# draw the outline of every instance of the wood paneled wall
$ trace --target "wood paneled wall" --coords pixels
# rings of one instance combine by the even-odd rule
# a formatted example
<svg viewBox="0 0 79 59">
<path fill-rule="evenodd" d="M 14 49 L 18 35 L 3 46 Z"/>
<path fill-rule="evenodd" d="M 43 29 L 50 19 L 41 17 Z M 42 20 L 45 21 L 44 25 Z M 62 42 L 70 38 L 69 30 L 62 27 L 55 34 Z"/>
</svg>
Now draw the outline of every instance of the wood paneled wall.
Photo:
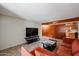
<svg viewBox="0 0 79 59">
<path fill-rule="evenodd" d="M 67 37 L 67 35 L 66 34 L 68 34 L 68 37 L 70 37 L 70 38 L 76 38 L 78 35 L 77 32 L 73 33 L 72 32 L 66 32 L 66 30 L 70 29 L 71 28 L 71 30 L 77 29 L 79 27 L 76 25 L 77 21 L 79 21 L 79 17 L 71 18 L 70 19 L 64 19 L 65 20 L 53 21 L 53 22 L 46 22 L 46 23 L 42 23 L 42 25 L 45 25 L 42 27 L 42 34 L 43 36 L 49 36 L 49 37 L 59 38 L 62 39 L 63 37 Z M 71 23 L 71 25 L 66 26 L 66 23 Z M 62 23 L 64 23 L 62 24 Z M 76 22 L 76 23 L 75 23 Z M 53 24 L 53 25 L 52 25 Z M 46 25 L 46 26 L 45 26 Z M 69 33 L 69 34 L 68 34 Z"/>
<path fill-rule="evenodd" d="M 57 38 L 62 39 L 64 36 L 65 38 L 65 32 L 61 32 L 64 31 L 64 26 L 66 25 L 62 24 L 59 24 L 61 25 L 43 25 L 42 28 L 42 35 L 45 36 Z M 62 28 L 62 29 L 61 30 L 61 28 Z"/>
</svg>

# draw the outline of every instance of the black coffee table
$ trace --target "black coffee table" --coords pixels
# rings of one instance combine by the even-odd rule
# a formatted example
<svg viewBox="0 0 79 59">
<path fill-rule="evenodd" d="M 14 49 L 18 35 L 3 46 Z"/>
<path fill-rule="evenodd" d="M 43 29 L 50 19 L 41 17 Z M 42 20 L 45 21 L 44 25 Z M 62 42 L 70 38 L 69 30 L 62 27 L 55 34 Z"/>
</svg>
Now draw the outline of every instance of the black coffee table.
<svg viewBox="0 0 79 59">
<path fill-rule="evenodd" d="M 48 49 L 46 50 L 52 51 L 56 48 L 57 42 L 56 40 L 50 40 L 52 41 L 47 42 L 49 41 L 43 42 L 43 48 Z"/>
</svg>

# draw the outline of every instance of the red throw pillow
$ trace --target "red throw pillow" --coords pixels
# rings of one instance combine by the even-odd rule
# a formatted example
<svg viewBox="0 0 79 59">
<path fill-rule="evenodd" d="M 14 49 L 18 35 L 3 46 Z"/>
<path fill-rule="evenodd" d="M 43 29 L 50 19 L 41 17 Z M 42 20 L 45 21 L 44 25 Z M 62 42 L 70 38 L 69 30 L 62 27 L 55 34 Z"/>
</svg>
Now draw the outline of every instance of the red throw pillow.
<svg viewBox="0 0 79 59">
<path fill-rule="evenodd" d="M 63 41 L 64 42 L 69 44 L 73 44 L 72 43 L 75 39 L 68 38 L 64 38 Z"/>
</svg>

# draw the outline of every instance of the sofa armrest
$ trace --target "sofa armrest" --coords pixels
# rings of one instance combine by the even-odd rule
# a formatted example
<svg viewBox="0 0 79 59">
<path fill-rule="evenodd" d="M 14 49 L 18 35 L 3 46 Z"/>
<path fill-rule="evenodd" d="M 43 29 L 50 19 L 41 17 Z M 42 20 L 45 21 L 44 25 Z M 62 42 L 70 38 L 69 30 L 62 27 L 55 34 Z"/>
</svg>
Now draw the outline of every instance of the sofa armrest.
<svg viewBox="0 0 79 59">
<path fill-rule="evenodd" d="M 34 56 L 32 54 L 23 47 L 21 47 L 21 56 Z"/>
</svg>

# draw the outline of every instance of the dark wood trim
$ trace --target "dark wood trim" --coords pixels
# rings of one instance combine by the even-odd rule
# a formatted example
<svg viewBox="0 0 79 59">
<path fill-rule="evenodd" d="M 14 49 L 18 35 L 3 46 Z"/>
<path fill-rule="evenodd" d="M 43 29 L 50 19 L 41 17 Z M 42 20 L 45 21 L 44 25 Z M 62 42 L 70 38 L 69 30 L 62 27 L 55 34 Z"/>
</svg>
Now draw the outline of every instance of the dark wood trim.
<svg viewBox="0 0 79 59">
<path fill-rule="evenodd" d="M 75 18 L 66 19 L 62 20 L 49 22 L 43 23 L 42 24 L 42 25 L 53 24 L 55 22 L 56 23 L 60 23 L 69 22 L 73 21 L 71 22 L 75 21 L 79 21 L 79 17 L 75 17 Z"/>
</svg>

